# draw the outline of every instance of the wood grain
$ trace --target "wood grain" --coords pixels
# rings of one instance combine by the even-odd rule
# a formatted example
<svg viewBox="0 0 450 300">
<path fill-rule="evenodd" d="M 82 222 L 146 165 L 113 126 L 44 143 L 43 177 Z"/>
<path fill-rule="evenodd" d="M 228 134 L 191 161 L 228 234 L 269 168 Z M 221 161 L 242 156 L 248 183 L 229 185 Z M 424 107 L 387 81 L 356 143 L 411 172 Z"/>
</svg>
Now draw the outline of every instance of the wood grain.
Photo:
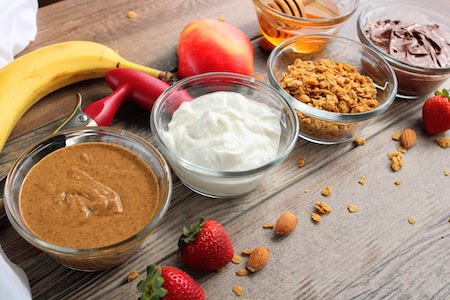
<svg viewBox="0 0 450 300">
<path fill-rule="evenodd" d="M 34 299 L 117 299 L 138 298 L 137 283 L 144 275 L 132 282 L 127 282 L 127 276 L 131 268 L 143 273 L 147 264 L 154 263 L 177 266 L 195 278 L 205 290 L 208 299 L 237 299 L 230 287 L 238 283 L 245 290 L 241 298 L 256 299 L 446 299 L 450 298 L 450 192 L 450 177 L 444 175 L 444 170 L 450 170 L 450 150 L 441 148 L 422 130 L 421 107 L 424 99 L 409 102 L 397 99 L 387 112 L 368 125 L 360 136 L 366 138 L 366 146 L 357 146 L 351 143 L 328 146 L 318 145 L 300 140 L 288 158 L 272 172 L 256 190 L 246 196 L 230 200 L 213 200 L 198 195 L 187 189 L 175 176 L 172 201 L 169 211 L 163 221 L 127 263 L 110 270 L 92 273 L 74 271 L 63 267 L 23 240 L 6 221 L 0 228 L 0 242 L 6 254 L 28 274 Z M 267 78 L 266 67 L 267 54 L 258 47 L 258 25 L 251 1 L 216 1 L 212 0 L 186 1 L 65 0 L 39 9 L 38 20 L 39 31 L 36 39 L 25 52 L 59 41 L 80 39 L 98 41 L 116 49 L 127 59 L 164 70 L 176 71 L 176 46 L 179 34 L 184 25 L 197 18 L 217 18 L 221 16 L 244 31 L 254 42 L 256 74 Z M 271 259 L 264 269 L 250 276 L 238 277 L 234 272 L 243 265 L 230 264 L 221 272 L 198 272 L 185 267 L 177 254 L 177 242 L 182 226 L 192 223 L 201 215 L 221 222 L 229 233 L 236 252 L 265 244 L 271 251 Z M 55 92 L 38 103 L 22 118 L 0 156 L 0 172 L 5 173 L 14 161 L 29 145 L 51 133 L 68 114 L 74 104 L 76 92 L 81 91 L 87 104 L 109 94 L 109 87 L 100 79 L 74 85 Z M 149 113 L 127 104 L 119 112 L 111 126 L 133 132 L 155 144 L 149 128 Z M 391 139 L 392 133 L 411 127 L 417 132 L 417 143 L 404 155 L 405 167 L 398 172 L 391 172 L 387 154 L 396 150 L 397 142 Z M 262 229 L 264 223 L 274 222 L 285 209 L 295 213 L 299 219 L 299 226 L 289 235 L 282 238 L 276 237 L 273 230 Z M 316 224 L 309 219 L 315 202 L 320 200 L 332 205 L 333 211 Z M 355 17 L 343 27 L 342 34 L 356 40 Z M 320 190 L 329 185 L 334 189 L 330 197 L 322 197 Z M 450 8 L 444 0 L 432 0 L 429 5 Z M 352 214 L 347 211 L 348 204 L 355 204 L 360 210 Z M 128 19 L 126 15 L 130 9 L 138 13 L 137 19 Z M 298 169 L 297 158 L 306 157 L 306 165 Z M 357 182 L 363 174 L 367 178 L 364 186 Z M 406 221 L 411 216 L 418 222 L 413 226 Z M 393 184 L 396 179 L 402 180 L 400 185 Z"/>
</svg>

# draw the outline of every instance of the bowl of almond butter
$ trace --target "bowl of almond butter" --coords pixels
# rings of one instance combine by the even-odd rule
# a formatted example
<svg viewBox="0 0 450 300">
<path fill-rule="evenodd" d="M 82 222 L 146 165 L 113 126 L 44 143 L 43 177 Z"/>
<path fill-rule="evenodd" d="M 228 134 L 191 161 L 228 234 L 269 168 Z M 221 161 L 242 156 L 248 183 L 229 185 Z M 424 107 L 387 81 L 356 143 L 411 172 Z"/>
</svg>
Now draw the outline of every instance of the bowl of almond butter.
<svg viewBox="0 0 450 300">
<path fill-rule="evenodd" d="M 309 141 L 321 144 L 333 144 L 351 141 L 358 137 L 363 129 L 376 117 L 388 109 L 395 99 L 397 90 L 397 80 L 392 69 L 385 59 L 368 47 L 355 41 L 342 37 L 331 35 L 303 35 L 290 38 L 277 46 L 271 53 L 268 60 L 268 74 L 271 85 L 283 95 L 296 111 L 300 124 L 299 137 Z"/>
<path fill-rule="evenodd" d="M 29 243 L 47 254 L 56 261 L 69 268 L 84 271 L 97 271 L 111 268 L 127 261 L 140 247 L 144 241 L 156 228 L 169 208 L 172 192 L 172 179 L 170 169 L 164 158 L 153 146 L 143 139 L 131 133 L 122 130 L 106 127 L 91 127 L 65 130 L 45 138 L 29 148 L 17 160 L 8 176 L 5 187 L 5 206 L 8 219 L 16 231 Z"/>
</svg>

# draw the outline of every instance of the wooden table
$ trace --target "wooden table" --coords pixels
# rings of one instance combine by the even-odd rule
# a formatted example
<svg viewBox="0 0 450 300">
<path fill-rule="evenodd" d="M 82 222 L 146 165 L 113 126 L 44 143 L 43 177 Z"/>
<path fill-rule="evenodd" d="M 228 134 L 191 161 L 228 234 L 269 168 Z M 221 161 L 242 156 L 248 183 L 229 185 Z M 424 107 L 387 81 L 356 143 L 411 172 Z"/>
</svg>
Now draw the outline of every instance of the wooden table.
<svg viewBox="0 0 450 300">
<path fill-rule="evenodd" d="M 232 200 L 212 200 L 193 193 L 176 178 L 170 210 L 156 231 L 146 239 L 141 249 L 126 263 L 110 270 L 91 273 L 74 271 L 61 266 L 23 240 L 6 221 L 0 227 L 0 243 L 10 259 L 24 269 L 29 278 L 34 299 L 135 299 L 139 296 L 136 287 L 138 280 L 127 282 L 128 272 L 134 268 L 142 274 L 149 263 L 177 266 L 186 271 L 203 286 L 208 299 L 238 299 L 232 291 L 232 285 L 241 285 L 245 291 L 240 298 L 259 299 L 450 299 L 450 176 L 444 176 L 444 170 L 450 170 L 450 151 L 436 145 L 435 138 L 425 134 L 421 121 L 421 108 L 424 100 L 404 101 L 397 99 L 390 109 L 369 125 L 361 134 L 367 145 L 357 147 L 351 143 L 323 146 L 300 140 L 291 155 L 267 177 L 261 186 L 247 196 Z M 251 0 L 156 1 L 94 0 L 66 0 L 38 9 L 38 33 L 35 41 L 27 48 L 27 52 L 48 44 L 70 40 L 93 40 L 108 45 L 129 60 L 163 70 L 176 70 L 176 46 L 180 32 L 185 25 L 196 18 L 224 18 L 228 22 L 240 28 L 254 41 L 256 74 L 266 78 L 266 54 L 258 47 L 259 29 Z M 270 261 L 263 270 L 251 276 L 237 277 L 234 272 L 245 265 L 230 264 L 221 272 L 203 273 L 186 268 L 177 254 L 177 242 L 182 226 L 193 223 L 200 216 L 216 219 L 226 227 L 238 255 L 243 249 L 265 244 L 271 251 Z M 74 105 L 76 92 L 81 92 L 87 104 L 112 92 L 102 78 L 73 85 L 51 94 L 34 106 L 19 122 L 0 156 L 0 174 L 6 173 L 14 161 L 30 144 L 51 133 L 69 113 Z M 149 113 L 126 104 L 117 115 L 112 126 L 133 132 L 153 142 L 149 126 Z M 415 129 L 418 136 L 416 145 L 404 155 L 405 166 L 398 172 L 391 171 L 387 154 L 396 150 L 397 142 L 391 139 L 392 134 L 407 128 Z M 283 238 L 275 237 L 273 230 L 262 229 L 263 223 L 272 223 L 287 209 L 299 217 L 299 225 L 293 233 Z M 317 224 L 310 221 L 315 202 L 320 200 L 332 205 L 333 211 Z M 356 15 L 344 27 L 341 34 L 356 40 Z M 428 4 L 450 12 L 448 0 L 429 0 Z M 332 194 L 326 198 L 320 194 L 325 185 L 333 188 Z M 306 157 L 306 164 L 302 169 L 297 166 L 298 157 Z M 347 209 L 348 204 L 355 204 L 360 210 L 351 214 Z M 132 10 L 138 13 L 137 19 L 127 19 L 127 13 Z M 357 183 L 362 175 L 367 179 L 364 185 Z M 407 222 L 411 216 L 418 221 L 413 225 Z M 399 178 L 401 185 L 393 184 Z M 361 0 L 363 6 L 370 1 Z"/>
</svg>

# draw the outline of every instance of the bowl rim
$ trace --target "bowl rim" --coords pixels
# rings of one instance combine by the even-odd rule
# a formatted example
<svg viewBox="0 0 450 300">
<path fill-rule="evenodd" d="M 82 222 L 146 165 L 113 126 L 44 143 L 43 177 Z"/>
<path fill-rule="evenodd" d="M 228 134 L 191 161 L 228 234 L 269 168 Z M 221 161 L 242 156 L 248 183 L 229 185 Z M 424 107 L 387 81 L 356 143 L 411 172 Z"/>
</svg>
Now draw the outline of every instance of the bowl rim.
<svg viewBox="0 0 450 300">
<path fill-rule="evenodd" d="M 346 14 L 342 14 L 338 16 L 333 18 L 321 19 L 306 18 L 293 16 L 275 10 L 269 7 L 270 13 L 271 13 L 281 18 L 284 18 L 294 22 L 306 22 L 318 25 L 328 25 L 329 22 L 333 24 L 337 23 L 341 23 L 345 21 L 351 17 L 355 13 L 359 6 L 361 0 L 352 0 L 353 6 Z M 254 4 L 260 9 L 265 9 L 268 7 L 260 0 L 252 0 Z M 347 3 L 350 1 L 346 1 L 343 3 Z"/>
<path fill-rule="evenodd" d="M 230 72 L 208 72 L 184 78 L 176 82 L 163 92 L 156 100 L 151 111 L 150 120 L 151 130 L 157 144 L 162 153 L 168 157 L 171 164 L 175 164 L 179 168 L 202 176 L 226 178 L 236 178 L 254 175 L 266 171 L 282 162 L 293 150 L 298 140 L 299 122 L 295 111 L 289 103 L 278 91 L 268 84 L 252 76 Z M 293 131 L 291 140 L 289 140 L 283 152 L 279 153 L 275 159 L 268 163 L 254 169 L 239 171 L 219 171 L 194 164 L 175 153 L 169 148 L 159 134 L 160 126 L 155 123 L 156 116 L 162 103 L 168 94 L 187 84 L 192 84 L 193 82 L 200 81 L 205 78 L 216 79 L 237 79 L 251 85 L 257 85 L 258 89 L 263 89 L 270 93 L 286 106 L 286 113 L 289 113 L 289 120 L 286 122 L 291 122 Z"/>
<path fill-rule="evenodd" d="M 433 14 L 433 16 L 438 15 L 444 19 L 450 20 L 450 15 L 447 14 L 432 7 L 422 4 L 418 7 L 416 2 L 414 2 L 407 0 L 399 0 L 397 1 L 378 1 L 369 3 L 364 6 L 357 18 L 357 34 L 361 42 L 377 52 L 391 64 L 396 67 L 406 71 L 419 73 L 426 75 L 444 75 L 450 73 L 450 64 L 448 67 L 434 68 L 418 67 L 395 58 L 383 51 L 378 47 L 366 36 L 364 28 L 367 21 L 367 15 L 377 10 L 383 9 L 384 10 L 389 10 L 389 5 L 399 5 L 406 10 L 414 10 L 418 12 L 424 12 Z M 442 24 L 438 24 L 442 29 L 442 26 L 447 25 L 446 31 L 450 34 L 450 27 L 446 23 Z"/>
<path fill-rule="evenodd" d="M 397 94 L 398 84 L 396 76 L 392 68 L 385 59 L 372 49 L 365 45 L 348 38 L 340 36 L 325 34 L 313 34 L 309 35 L 300 35 L 289 38 L 281 43 L 271 52 L 267 61 L 268 74 L 270 82 L 278 89 L 295 109 L 312 117 L 332 122 L 347 123 L 352 123 L 366 121 L 380 114 L 389 108 L 395 99 Z M 339 113 L 321 110 L 303 103 L 294 98 L 290 95 L 279 85 L 278 81 L 274 76 L 272 70 L 272 66 L 275 60 L 282 51 L 296 41 L 304 39 L 310 39 L 312 38 L 341 43 L 350 44 L 354 48 L 359 48 L 365 51 L 362 53 L 369 53 L 381 62 L 386 67 L 391 78 L 388 78 L 388 83 L 392 85 L 391 93 L 387 95 L 387 100 L 374 109 L 365 112 L 357 113 Z"/>
<path fill-rule="evenodd" d="M 26 149 L 14 163 L 7 177 L 4 191 L 5 201 L 5 209 L 9 220 L 12 225 L 20 235 L 33 245 L 37 245 L 44 251 L 68 257 L 82 257 L 88 254 L 90 258 L 99 257 L 113 253 L 119 249 L 126 249 L 130 245 L 146 236 L 148 232 L 155 228 L 163 218 L 169 208 L 171 201 L 173 183 L 170 168 L 164 158 L 158 150 L 148 142 L 142 138 L 128 131 L 109 127 L 96 126 L 92 127 L 71 128 L 57 132 L 43 138 Z M 49 243 L 37 236 L 30 230 L 20 225 L 16 219 L 15 213 L 12 213 L 8 205 L 11 200 L 10 187 L 11 176 L 21 171 L 18 168 L 21 162 L 36 150 L 40 145 L 60 136 L 68 137 L 72 135 L 75 137 L 81 134 L 86 135 L 105 135 L 126 138 L 139 145 L 148 148 L 154 155 L 167 176 L 166 179 L 168 186 L 167 196 L 160 210 L 154 216 L 147 225 L 138 232 L 130 237 L 117 243 L 101 247 L 93 248 L 73 248 L 60 246 Z M 101 143 L 109 143 L 106 140 Z"/>
</svg>

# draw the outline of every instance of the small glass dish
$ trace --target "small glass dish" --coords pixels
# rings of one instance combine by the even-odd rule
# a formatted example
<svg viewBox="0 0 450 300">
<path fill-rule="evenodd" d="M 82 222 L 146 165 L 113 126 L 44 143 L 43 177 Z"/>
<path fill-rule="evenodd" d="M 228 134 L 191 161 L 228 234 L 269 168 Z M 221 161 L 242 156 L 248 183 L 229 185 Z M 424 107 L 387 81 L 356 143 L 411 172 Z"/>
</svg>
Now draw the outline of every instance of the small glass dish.
<svg viewBox="0 0 450 300">
<path fill-rule="evenodd" d="M 104 127 L 92 127 L 88 128 L 70 129 L 52 135 L 33 145 L 20 156 L 13 166 L 8 176 L 5 187 L 5 206 L 8 219 L 15 229 L 27 242 L 46 253 L 56 261 L 69 268 L 85 271 L 94 271 L 108 269 L 125 262 L 140 246 L 144 240 L 157 226 L 167 211 L 170 203 L 172 192 L 172 182 L 170 168 L 160 153 L 146 141 L 135 135 L 122 130 Z M 152 171 L 156 178 L 159 190 L 157 207 L 155 213 L 146 226 L 133 235 L 120 242 L 105 247 L 80 249 L 63 247 L 49 243 L 37 236 L 28 226 L 22 213 L 20 202 L 20 194 L 24 180 L 31 169 L 46 156 L 60 149 L 74 145 L 78 145 L 83 143 L 103 143 L 116 145 L 131 151 L 140 158 Z"/>
<path fill-rule="evenodd" d="M 344 1 L 338 0 L 327 0 L 307 1 L 303 0 L 281 1 L 277 3 L 271 0 L 253 0 L 254 7 L 263 37 L 274 46 L 291 37 L 296 35 L 319 34 L 328 34 L 333 35 L 338 34 L 344 23 L 353 16 L 359 5 L 359 0 L 348 0 Z M 299 6 L 298 1 L 302 2 L 306 15 L 302 16 L 298 8 Z"/>
<path fill-rule="evenodd" d="M 150 120 L 152 132 L 160 151 L 164 155 L 174 171 L 185 186 L 202 195 L 212 198 L 228 198 L 241 196 L 248 193 L 257 187 L 263 179 L 266 173 L 281 163 L 289 154 L 296 144 L 298 135 L 298 121 L 294 110 L 282 96 L 269 85 L 250 76 L 223 72 L 207 73 L 183 79 L 175 83 L 158 98 L 153 107 Z M 172 121 L 172 116 L 181 102 L 218 91 L 223 91 L 239 93 L 248 99 L 264 104 L 276 110 L 279 114 L 281 133 L 277 155 L 272 161 L 254 169 L 242 171 L 221 171 L 197 165 L 175 153 L 168 145 L 164 135 L 168 132 L 168 124 Z"/>
<path fill-rule="evenodd" d="M 373 43 L 366 33 L 366 27 L 379 21 L 391 20 L 392 21 L 400 21 L 405 24 L 409 24 L 432 25 L 436 24 L 440 27 L 439 32 L 443 34 L 443 38 L 450 44 L 450 16 L 448 13 L 429 7 L 422 3 L 419 6 L 417 2 L 405 1 L 381 1 L 373 3 L 364 7 L 357 20 L 357 31 L 360 41 L 372 49 L 386 60 L 394 70 L 398 81 L 398 92 L 397 97 L 405 99 L 416 99 L 434 92 L 437 89 L 450 77 L 450 59 L 448 59 L 447 64 L 442 67 L 432 67 L 428 68 L 415 65 L 411 62 L 406 62 L 388 54 Z M 447 56 L 450 55 L 447 50 Z"/>
<path fill-rule="evenodd" d="M 365 126 L 378 115 L 387 110 L 394 100 L 397 92 L 397 82 L 393 70 L 383 58 L 373 50 L 362 44 L 343 37 L 327 35 L 306 35 L 291 38 L 277 46 L 271 53 L 268 60 L 268 74 L 271 85 L 281 93 L 295 109 L 298 115 L 300 125 L 299 136 L 306 140 L 321 144 L 334 144 L 354 140 Z M 316 108 L 312 105 L 305 104 L 292 96 L 280 86 L 280 81 L 296 59 L 313 62 L 322 59 L 328 59 L 335 62 L 345 63 L 355 67 L 360 74 L 368 76 L 372 79 L 377 91 L 376 99 L 380 103 L 376 108 L 364 112 L 352 113 L 338 113 Z"/>
</svg>

